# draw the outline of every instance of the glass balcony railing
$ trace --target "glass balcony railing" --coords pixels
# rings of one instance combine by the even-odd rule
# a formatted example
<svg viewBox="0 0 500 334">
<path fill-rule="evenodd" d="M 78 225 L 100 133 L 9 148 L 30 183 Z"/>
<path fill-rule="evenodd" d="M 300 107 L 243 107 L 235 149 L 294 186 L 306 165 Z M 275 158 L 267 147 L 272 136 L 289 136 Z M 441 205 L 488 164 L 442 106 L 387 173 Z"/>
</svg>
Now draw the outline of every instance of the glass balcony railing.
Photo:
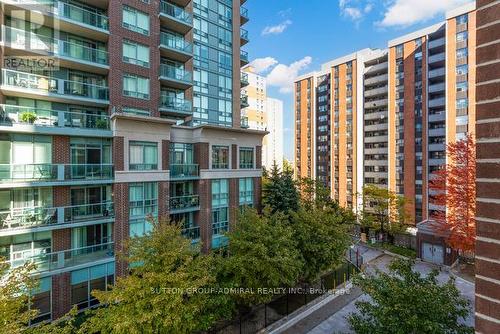
<svg viewBox="0 0 500 334">
<path fill-rule="evenodd" d="M 249 78 L 248 73 L 242 72 L 241 75 L 240 79 L 241 85 L 242 86 L 248 86 L 249 84 Z"/>
<path fill-rule="evenodd" d="M 64 224 L 88 220 L 94 220 L 114 218 L 113 202 L 96 203 L 70 206 L 66 207 L 36 207 L 14 208 L 10 210 L 0 212 L 0 230 L 5 229 L 17 229 L 30 228 L 49 225 Z"/>
<path fill-rule="evenodd" d="M 51 77 L 6 69 L 2 69 L 2 86 L 7 87 L 11 87 L 17 89 L 27 89 L 42 94 L 46 95 L 47 93 L 60 95 L 65 98 L 71 97 L 82 98 L 87 98 L 96 100 L 109 101 L 109 89 L 105 86 L 90 84 Z"/>
<path fill-rule="evenodd" d="M 186 53 L 192 54 L 193 52 L 193 47 L 191 43 L 170 33 L 162 32 L 161 31 L 160 38 L 160 45 Z"/>
<path fill-rule="evenodd" d="M 172 212 L 177 211 L 181 211 L 190 209 L 194 209 L 199 207 L 199 195 L 186 195 L 182 196 L 176 196 L 170 197 L 169 202 L 170 211 Z"/>
<path fill-rule="evenodd" d="M 160 99 L 160 109 L 167 109 L 177 111 L 183 113 L 192 113 L 192 103 L 191 101 L 180 98 L 173 96 L 169 96 L 165 94 L 161 94 Z"/>
<path fill-rule="evenodd" d="M 249 40 L 249 34 L 247 30 L 242 28 L 240 30 L 240 38 L 247 41 Z"/>
<path fill-rule="evenodd" d="M 108 115 L 72 112 L 57 110 L 53 110 L 2 104 L 0 107 L 0 125 L 21 124 L 32 124 L 37 126 L 64 127 L 89 129 L 110 130 L 110 120 Z"/>
<path fill-rule="evenodd" d="M 183 228 L 181 232 L 184 237 L 188 239 L 195 240 L 200 238 L 200 227 L 198 226 L 193 226 L 191 227 Z"/>
<path fill-rule="evenodd" d="M 15 268 L 23 265 L 29 261 L 35 263 L 37 272 L 43 272 L 66 268 L 93 262 L 107 258 L 114 258 L 114 242 L 109 242 L 96 245 L 89 246 L 62 251 L 29 255 L 19 259 L 7 261 L 11 268 Z"/>
<path fill-rule="evenodd" d="M 113 164 L 70 164 L 65 166 L 65 180 L 74 180 L 83 179 L 87 180 L 92 179 L 109 179 L 113 178 Z"/>
<path fill-rule="evenodd" d="M 193 25 L 193 18 L 191 14 L 186 11 L 181 7 L 175 5 L 165 1 L 161 1 L 160 4 L 160 13 L 189 25 Z"/>
<path fill-rule="evenodd" d="M 58 179 L 58 165 L 49 163 L 40 163 L 38 164 L 0 164 L 0 180 L 13 182 L 20 181 L 53 181 Z"/>
<path fill-rule="evenodd" d="M 113 164 L 63 164 L 40 163 L 36 164 L 0 164 L 0 180 L 7 182 L 25 182 L 29 181 L 36 182 L 42 182 L 76 180 L 90 180 L 109 179 L 113 178 Z"/>
<path fill-rule="evenodd" d="M 192 84 L 192 72 L 186 70 L 181 68 L 176 67 L 172 65 L 166 64 L 161 64 L 160 67 L 160 77 L 162 77 L 191 84 Z"/>
<path fill-rule="evenodd" d="M 240 8 L 240 15 L 243 20 L 243 21 L 247 21 L 249 20 L 248 9 L 242 6 Z"/>
<path fill-rule="evenodd" d="M 248 97 L 247 95 L 241 95 L 240 97 L 241 103 L 241 107 L 247 107 L 249 106 Z"/>
<path fill-rule="evenodd" d="M 67 223 L 81 221 L 114 218 L 114 204 L 111 200 L 107 202 L 95 203 L 79 205 L 68 206 L 63 208 L 64 212 L 64 222 Z"/>
<path fill-rule="evenodd" d="M 170 178 L 173 179 L 191 178 L 195 178 L 199 177 L 199 165 L 197 164 L 170 164 Z"/>
<path fill-rule="evenodd" d="M 240 60 L 245 63 L 248 63 L 249 62 L 249 58 L 248 53 L 247 51 L 241 50 L 240 53 Z"/>
<path fill-rule="evenodd" d="M 40 35 L 24 30 L 6 26 L 2 26 L 2 41 L 7 45 L 13 48 L 18 49 L 35 52 L 41 52 L 56 56 L 103 65 L 108 65 L 108 52 L 105 50 L 93 48 L 46 36 Z"/>
<path fill-rule="evenodd" d="M 241 116 L 241 128 L 249 128 L 248 117 L 246 116 Z"/>
</svg>

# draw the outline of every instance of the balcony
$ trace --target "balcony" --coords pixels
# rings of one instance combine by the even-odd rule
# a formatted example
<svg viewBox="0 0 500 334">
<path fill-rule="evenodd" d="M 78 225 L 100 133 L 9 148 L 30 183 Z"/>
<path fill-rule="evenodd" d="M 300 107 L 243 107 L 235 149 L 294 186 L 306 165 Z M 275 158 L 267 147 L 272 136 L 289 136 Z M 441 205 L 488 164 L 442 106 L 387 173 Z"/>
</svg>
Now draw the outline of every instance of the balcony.
<svg viewBox="0 0 500 334">
<path fill-rule="evenodd" d="M 103 49 L 92 48 L 62 40 L 36 34 L 23 30 L 7 26 L 2 26 L 2 45 L 7 48 L 6 55 L 26 55 L 27 53 L 40 54 L 47 56 L 53 56 L 59 58 L 59 65 L 62 67 L 74 67 L 84 71 L 92 71 L 98 73 L 105 73 L 109 70 L 108 61 L 108 52 Z"/>
<path fill-rule="evenodd" d="M 241 50 L 240 53 L 240 64 L 242 67 L 248 64 L 249 62 L 248 52 L 243 50 Z"/>
<path fill-rule="evenodd" d="M 442 83 L 438 83 L 429 85 L 429 93 L 433 93 L 440 92 L 445 90 L 445 84 L 444 82 Z"/>
<path fill-rule="evenodd" d="M 183 228 L 181 231 L 182 236 L 193 241 L 198 241 L 200 238 L 200 227 L 198 226 L 193 226 L 191 227 Z"/>
<path fill-rule="evenodd" d="M 374 73 L 387 73 L 388 69 L 388 63 L 386 60 L 385 62 L 369 66 L 365 69 L 365 73 L 371 74 Z"/>
<path fill-rule="evenodd" d="M 26 262 L 30 261 L 36 264 L 36 272 L 46 272 L 56 270 L 92 263 L 102 260 L 110 260 L 114 258 L 114 243 L 112 242 L 78 248 L 68 250 L 28 256 L 21 259 L 15 260 L 7 261 L 11 268 L 21 267 Z"/>
<path fill-rule="evenodd" d="M 241 25 L 245 24 L 246 23 L 249 21 L 248 9 L 242 6 L 240 8 L 240 19 Z"/>
<path fill-rule="evenodd" d="M 388 87 L 387 86 L 383 86 L 383 87 L 374 88 L 365 90 L 364 95 L 366 97 L 372 97 L 380 95 L 387 95 L 388 91 Z"/>
<path fill-rule="evenodd" d="M 107 137 L 113 136 L 110 129 L 110 123 L 109 116 L 105 115 L 71 112 L 60 110 L 54 110 L 26 107 L 14 105 L 0 105 L 0 130 L 5 131 L 32 133 L 56 134 L 65 135 L 87 135 Z"/>
<path fill-rule="evenodd" d="M 428 46 L 429 50 L 430 49 L 438 47 L 444 46 L 445 42 L 445 38 L 443 37 L 440 38 L 435 40 L 433 40 L 429 41 Z"/>
<path fill-rule="evenodd" d="M 240 102 L 241 108 L 244 108 L 249 107 L 248 96 L 246 95 L 241 95 L 240 98 Z"/>
<path fill-rule="evenodd" d="M 430 64 L 439 63 L 443 63 L 444 65 L 445 58 L 445 54 L 446 53 L 443 52 L 430 56 L 429 57 L 428 63 Z"/>
<path fill-rule="evenodd" d="M 186 70 L 169 64 L 160 64 L 160 80 L 161 80 L 168 84 L 169 87 L 180 89 L 187 89 L 193 85 L 192 72 Z"/>
<path fill-rule="evenodd" d="M 160 96 L 160 103 L 159 108 L 162 113 L 174 116 L 179 116 L 183 117 L 187 116 L 192 115 L 193 110 L 191 101 L 185 99 L 167 95 L 162 93 Z"/>
<path fill-rule="evenodd" d="M 176 213 L 196 211 L 199 210 L 200 206 L 199 199 L 199 195 L 185 195 L 183 196 L 178 196 L 170 197 L 169 203 L 170 213 Z"/>
<path fill-rule="evenodd" d="M 5 8 L 5 13 L 15 16 L 16 7 L 21 7 L 37 11 L 50 18 L 56 18 L 57 20 L 48 19 L 44 21 L 44 25 L 58 29 L 58 30 L 102 41 L 108 40 L 109 34 L 109 20 L 107 16 L 96 11 L 89 10 L 63 1 L 32 0 L 28 1 L 22 0 L 11 0 L 9 1 L 2 1 Z"/>
<path fill-rule="evenodd" d="M 248 116 L 241 116 L 241 128 L 248 129 L 249 127 Z"/>
<path fill-rule="evenodd" d="M 171 180 L 180 179 L 198 179 L 199 177 L 199 165 L 197 164 L 170 164 L 170 178 Z"/>
<path fill-rule="evenodd" d="M 38 164 L 0 164 L 0 181 L 3 181 L 2 187 L 10 187 L 9 183 L 19 183 L 24 184 L 27 182 L 37 184 L 53 183 L 57 184 L 72 181 L 77 184 L 89 184 L 96 183 L 96 181 L 109 180 L 113 179 L 113 164 L 62 164 L 40 163 Z"/>
<path fill-rule="evenodd" d="M 429 78 L 433 78 L 446 75 L 445 74 L 445 70 L 443 67 L 435 69 L 434 70 L 430 70 L 428 73 Z"/>
<path fill-rule="evenodd" d="M 428 136 L 431 137 L 444 137 L 446 134 L 446 130 L 443 128 L 435 128 L 433 129 L 429 129 L 428 132 Z"/>
<path fill-rule="evenodd" d="M 249 84 L 249 78 L 248 73 L 242 72 L 241 75 L 240 80 L 241 86 L 242 88 L 248 86 Z"/>
<path fill-rule="evenodd" d="M 228 238 L 223 234 L 229 231 L 229 222 L 221 222 L 219 223 L 213 223 L 212 226 L 212 240 L 211 245 L 212 249 L 215 249 L 227 246 L 228 242 Z"/>
<path fill-rule="evenodd" d="M 445 104 L 445 99 L 444 97 L 440 97 L 438 98 L 430 99 L 429 102 L 429 107 L 431 108 L 444 106 Z"/>
<path fill-rule="evenodd" d="M 193 47 L 191 43 L 174 35 L 170 33 L 164 32 L 160 32 L 160 51 L 162 56 L 182 62 L 186 62 L 193 57 Z"/>
<path fill-rule="evenodd" d="M 249 36 L 248 31 L 242 28 L 241 27 L 240 34 L 240 41 L 241 47 L 249 42 Z"/>
<path fill-rule="evenodd" d="M 375 108 L 379 108 L 388 104 L 388 99 L 378 99 L 380 100 L 369 101 L 365 101 L 364 106 L 366 109 Z"/>
<path fill-rule="evenodd" d="M 2 91 L 8 95 L 23 97 L 38 98 L 42 96 L 46 99 L 56 102 L 72 102 L 76 101 L 85 103 L 91 105 L 96 105 L 109 104 L 109 89 L 105 86 L 90 84 L 34 74 L 6 69 L 2 69 L 2 83 L 0 87 Z"/>
<path fill-rule="evenodd" d="M 5 230 L 8 234 L 13 230 L 35 229 L 42 227 L 60 225 L 87 221 L 91 221 L 93 224 L 99 221 L 112 221 L 114 218 L 113 202 L 98 203 L 79 205 L 64 207 L 35 207 L 17 208 L 6 211 L 0 212 L 0 236 Z"/>
<path fill-rule="evenodd" d="M 190 31 L 193 27 L 193 18 L 191 13 L 189 13 L 183 8 L 173 4 L 165 1 L 160 1 L 160 18 L 162 26 L 164 26 L 169 29 L 180 33 L 185 34 Z"/>
<path fill-rule="evenodd" d="M 381 82 L 387 82 L 388 80 L 388 74 L 383 74 L 368 78 L 367 77 L 364 81 L 365 86 L 366 85 L 370 85 Z"/>
</svg>

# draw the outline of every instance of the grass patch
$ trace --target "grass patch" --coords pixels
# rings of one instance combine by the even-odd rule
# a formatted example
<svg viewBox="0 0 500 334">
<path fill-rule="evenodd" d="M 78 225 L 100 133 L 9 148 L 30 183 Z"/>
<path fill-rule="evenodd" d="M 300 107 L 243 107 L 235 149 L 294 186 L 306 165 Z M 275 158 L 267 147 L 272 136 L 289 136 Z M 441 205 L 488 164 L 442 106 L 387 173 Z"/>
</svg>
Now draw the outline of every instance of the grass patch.
<svg viewBox="0 0 500 334">
<path fill-rule="evenodd" d="M 371 245 L 373 247 L 380 249 L 386 250 L 390 252 L 410 258 L 415 259 L 416 257 L 416 251 L 412 249 L 407 248 L 398 246 L 388 243 L 376 243 Z"/>
</svg>

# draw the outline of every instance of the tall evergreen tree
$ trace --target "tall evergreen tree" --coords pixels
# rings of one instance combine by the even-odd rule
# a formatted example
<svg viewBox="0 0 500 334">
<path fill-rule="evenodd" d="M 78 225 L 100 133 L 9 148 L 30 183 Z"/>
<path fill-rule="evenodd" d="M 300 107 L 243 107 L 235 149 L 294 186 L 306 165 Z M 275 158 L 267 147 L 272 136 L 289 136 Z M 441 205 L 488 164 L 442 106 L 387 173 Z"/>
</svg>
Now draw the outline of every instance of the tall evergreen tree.
<svg viewBox="0 0 500 334">
<path fill-rule="evenodd" d="M 280 211 L 286 213 L 297 210 L 299 206 L 299 195 L 296 183 L 293 178 L 293 171 L 286 169 L 282 172 L 279 169 L 275 162 L 268 174 L 268 177 L 264 179 L 263 186 L 263 202 L 265 206 L 268 206 L 273 213 Z"/>
</svg>

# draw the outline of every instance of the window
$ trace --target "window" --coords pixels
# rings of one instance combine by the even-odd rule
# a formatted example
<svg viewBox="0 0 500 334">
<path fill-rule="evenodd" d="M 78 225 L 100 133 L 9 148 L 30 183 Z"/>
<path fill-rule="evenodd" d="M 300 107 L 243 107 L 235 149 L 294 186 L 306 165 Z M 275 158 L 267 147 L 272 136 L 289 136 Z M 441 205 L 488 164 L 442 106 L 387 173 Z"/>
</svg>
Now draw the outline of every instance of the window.
<svg viewBox="0 0 500 334">
<path fill-rule="evenodd" d="M 457 24 L 464 24 L 468 22 L 468 16 L 467 14 L 463 14 L 463 15 L 458 16 L 456 19 Z"/>
<path fill-rule="evenodd" d="M 462 31 L 464 32 L 457 33 L 456 36 L 456 41 L 458 42 L 462 41 L 466 41 L 468 37 L 467 31 Z"/>
<path fill-rule="evenodd" d="M 468 85 L 467 81 L 462 81 L 464 82 L 457 83 L 456 86 L 456 91 L 459 92 L 466 92 L 468 87 Z"/>
<path fill-rule="evenodd" d="M 71 304 L 76 305 L 79 310 L 84 309 L 99 304 L 99 302 L 95 297 L 91 295 L 91 291 L 96 290 L 106 291 L 108 289 L 108 285 L 114 284 L 115 262 L 109 263 L 82 269 L 71 272 Z"/>
<path fill-rule="evenodd" d="M 138 65 L 145 67 L 149 67 L 150 56 L 149 47 L 127 40 L 123 40 L 123 61 L 127 63 Z"/>
<path fill-rule="evenodd" d="M 242 206 L 242 205 L 253 206 L 253 179 L 251 178 L 241 178 L 243 179 L 239 179 L 239 205 Z"/>
<path fill-rule="evenodd" d="M 138 98 L 143 99 L 149 99 L 149 89 L 150 91 L 149 83 L 149 79 L 144 77 L 140 77 L 135 75 L 129 74 L 123 74 L 123 95 L 126 96 Z"/>
<path fill-rule="evenodd" d="M 37 317 L 30 321 L 30 325 L 43 321 L 50 320 L 51 318 L 51 299 L 52 277 L 50 276 L 39 279 L 39 284 L 36 288 L 32 290 L 31 294 L 32 298 L 29 307 L 30 310 L 38 310 Z"/>
<path fill-rule="evenodd" d="M 123 107 L 122 111 L 125 113 L 134 115 L 149 116 L 150 116 L 150 111 L 146 109 L 142 109 L 131 107 Z"/>
<path fill-rule="evenodd" d="M 468 104 L 468 103 L 467 99 L 457 99 L 456 102 L 456 108 L 458 109 L 467 108 Z"/>
<path fill-rule="evenodd" d="M 240 148 L 239 151 L 239 168 L 244 169 L 250 169 L 254 168 L 254 161 L 253 163 L 254 152 L 253 148 Z"/>
<path fill-rule="evenodd" d="M 458 59 L 462 58 L 467 57 L 468 53 L 468 49 L 466 48 L 461 48 L 456 51 L 456 59 Z"/>
<path fill-rule="evenodd" d="M 157 182 L 146 182 L 142 183 L 129 183 L 129 216 L 132 218 L 139 218 L 144 219 L 148 215 L 152 215 L 156 217 L 157 213 L 158 195 Z"/>
<path fill-rule="evenodd" d="M 149 27 L 150 25 L 149 21 L 149 17 L 147 14 L 137 10 L 128 6 L 123 6 L 123 14 L 122 23 L 123 27 L 128 29 L 139 33 L 145 35 L 149 35 Z"/>
<path fill-rule="evenodd" d="M 219 179 L 217 180 L 212 180 L 212 229 L 213 235 L 220 235 L 228 231 L 229 227 L 228 214 L 228 208 L 229 188 L 227 179 Z M 212 245 L 214 246 L 214 242 Z"/>
<path fill-rule="evenodd" d="M 227 146 L 213 146 L 212 149 L 212 168 L 215 169 L 228 169 L 229 167 L 229 147 Z"/>
<path fill-rule="evenodd" d="M 139 237 L 151 232 L 152 230 L 152 225 L 147 219 L 143 218 L 138 218 L 140 219 L 133 219 L 129 220 L 129 236 L 132 237 Z"/>
<path fill-rule="evenodd" d="M 464 75 L 468 73 L 468 66 L 466 65 L 460 65 L 462 66 L 457 66 L 456 69 L 456 74 L 459 75 Z"/>
<path fill-rule="evenodd" d="M 129 170 L 156 170 L 158 167 L 158 152 L 157 143 L 151 142 L 146 142 L 130 141 L 129 146 Z"/>
</svg>

